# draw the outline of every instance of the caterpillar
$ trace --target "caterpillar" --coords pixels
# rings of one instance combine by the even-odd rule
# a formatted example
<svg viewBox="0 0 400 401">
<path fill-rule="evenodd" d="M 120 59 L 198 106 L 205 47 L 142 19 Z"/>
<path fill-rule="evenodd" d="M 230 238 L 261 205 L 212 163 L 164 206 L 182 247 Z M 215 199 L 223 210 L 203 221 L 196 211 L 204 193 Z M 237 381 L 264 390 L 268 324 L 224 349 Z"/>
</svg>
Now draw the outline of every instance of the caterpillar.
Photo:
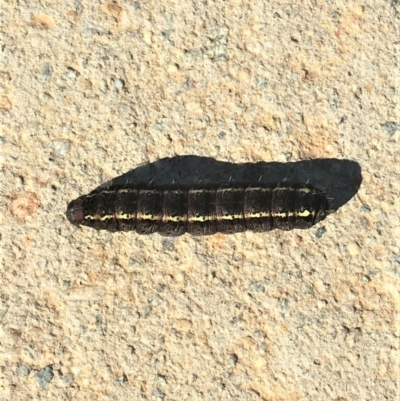
<svg viewBox="0 0 400 401">
<path fill-rule="evenodd" d="M 323 219 L 331 212 L 328 199 L 324 192 L 307 184 L 295 184 L 282 183 L 271 186 L 255 185 L 236 186 L 228 184 L 212 187 L 189 188 L 136 186 L 132 185 L 114 185 L 107 188 L 99 188 L 70 202 L 67 208 L 66 217 L 72 224 L 92 227 L 97 230 L 107 230 L 111 232 L 136 230 L 138 234 L 149 234 L 157 232 L 165 236 L 178 236 L 187 232 L 193 235 L 209 235 L 219 232 L 228 234 L 251 230 L 255 232 L 269 231 L 275 229 L 288 230 L 309 228 Z"/>
</svg>

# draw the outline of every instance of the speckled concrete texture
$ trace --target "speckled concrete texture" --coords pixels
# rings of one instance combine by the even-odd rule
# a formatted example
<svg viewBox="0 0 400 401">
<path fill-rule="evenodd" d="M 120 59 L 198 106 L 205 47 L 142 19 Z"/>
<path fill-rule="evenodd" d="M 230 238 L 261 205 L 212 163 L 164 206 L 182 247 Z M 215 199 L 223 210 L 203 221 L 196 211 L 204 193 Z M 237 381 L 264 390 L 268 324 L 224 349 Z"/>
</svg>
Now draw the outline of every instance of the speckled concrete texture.
<svg viewBox="0 0 400 401">
<path fill-rule="evenodd" d="M 399 1 L 316 1 L 295 2 L 251 0 L 169 1 L 2 0 L 0 8 L 0 400 L 217 400 L 320 401 L 395 400 L 399 395 L 400 146 Z M 67 202 L 140 166 L 153 166 L 160 158 L 190 155 L 237 165 L 260 162 L 291 162 L 325 158 L 350 160 L 359 165 L 362 181 L 358 190 L 333 215 L 310 230 L 171 238 L 123 233 L 112 234 L 73 226 L 64 218 Z M 189 167 L 188 175 L 198 182 L 208 179 Z"/>
</svg>

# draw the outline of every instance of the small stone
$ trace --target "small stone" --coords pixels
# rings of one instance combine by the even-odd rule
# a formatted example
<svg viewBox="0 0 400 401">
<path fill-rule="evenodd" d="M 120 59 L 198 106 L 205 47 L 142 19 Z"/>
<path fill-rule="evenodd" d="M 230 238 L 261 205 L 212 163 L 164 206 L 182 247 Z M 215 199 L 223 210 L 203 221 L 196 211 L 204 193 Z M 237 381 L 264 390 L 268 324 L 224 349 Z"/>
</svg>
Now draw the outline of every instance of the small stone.
<svg viewBox="0 0 400 401">
<path fill-rule="evenodd" d="M 43 76 L 50 77 L 51 77 L 52 73 L 53 73 L 53 69 L 51 65 L 49 63 L 45 63 L 42 67 L 40 71 L 40 72 Z"/>
<path fill-rule="evenodd" d="M 368 213 L 372 210 L 371 209 L 368 205 L 364 204 L 363 204 L 360 209 L 361 212 Z"/>
<path fill-rule="evenodd" d="M 153 393 L 153 398 L 158 399 L 164 399 L 166 395 L 162 390 L 158 389 L 156 389 Z"/>
<path fill-rule="evenodd" d="M 262 282 L 254 282 L 256 283 L 252 283 L 249 288 L 250 292 L 257 293 L 261 293 L 265 292 L 265 287 Z"/>
<path fill-rule="evenodd" d="M 347 247 L 348 251 L 351 256 L 357 256 L 360 252 L 360 246 L 355 242 L 351 242 Z"/>
<path fill-rule="evenodd" d="M 315 235 L 319 240 L 327 231 L 325 227 L 319 227 L 316 231 Z"/>
<path fill-rule="evenodd" d="M 238 356 L 235 354 L 230 354 L 228 358 L 227 363 L 229 369 L 232 369 L 237 365 L 238 361 Z"/>
<path fill-rule="evenodd" d="M 163 248 L 164 247 L 167 251 L 171 252 L 175 251 L 175 240 L 173 239 L 167 238 L 162 241 Z"/>
<path fill-rule="evenodd" d="M 66 139 L 57 139 L 52 142 L 53 151 L 53 155 L 55 156 L 62 157 L 66 156 L 69 152 L 71 147 L 71 143 L 70 140 Z"/>
<path fill-rule="evenodd" d="M 157 374 L 156 377 L 157 381 L 158 381 L 165 385 L 166 383 L 167 385 L 167 379 L 165 375 Z"/>
<path fill-rule="evenodd" d="M 285 151 L 284 156 L 286 160 L 286 161 L 290 161 L 292 158 L 293 154 L 290 152 L 286 152 Z"/>
<path fill-rule="evenodd" d="M 52 380 L 54 376 L 52 365 L 48 365 L 35 374 L 35 377 L 41 389 L 45 389 L 47 386 Z"/>
<path fill-rule="evenodd" d="M 109 31 L 103 27 L 98 25 L 94 25 L 90 23 L 85 23 L 82 25 L 81 32 L 83 37 L 86 38 L 92 36 L 98 35 L 98 36 L 102 35 L 106 35 L 109 34 Z"/>
<path fill-rule="evenodd" d="M 27 366 L 29 365 L 22 364 L 18 366 L 17 371 L 17 376 L 20 377 L 24 377 L 28 376 L 31 371 L 31 367 Z"/>
<path fill-rule="evenodd" d="M 256 76 L 255 79 L 255 83 L 257 88 L 261 90 L 263 90 L 267 89 L 268 85 L 268 83 L 267 79 L 261 76 Z"/>
<path fill-rule="evenodd" d="M 114 88 L 117 92 L 118 91 L 124 88 L 125 87 L 125 83 L 124 80 L 120 79 L 116 79 L 113 83 Z"/>
<path fill-rule="evenodd" d="M 132 3 L 132 7 L 134 11 L 135 9 L 135 11 L 141 9 L 141 5 L 140 2 L 136 1 Z"/>
<path fill-rule="evenodd" d="M 393 136 L 400 128 L 400 123 L 396 122 L 387 122 L 383 124 L 381 124 L 381 126 L 384 132 L 390 136 Z"/>
<path fill-rule="evenodd" d="M 186 62 L 191 63 L 196 62 L 194 61 L 200 60 L 203 54 L 202 50 L 200 49 L 195 49 L 191 50 L 188 50 L 185 55 L 186 61 Z"/>
<path fill-rule="evenodd" d="M 169 29 L 171 30 L 166 30 L 160 33 L 162 34 L 160 36 L 164 39 L 168 39 L 169 37 L 174 31 L 173 29 Z"/>
<path fill-rule="evenodd" d="M 128 383 L 128 379 L 126 375 L 127 374 L 123 374 L 118 380 L 118 382 L 122 385 L 126 385 Z"/>
<path fill-rule="evenodd" d="M 205 55 L 211 59 L 215 61 L 225 59 L 227 55 L 227 48 L 229 29 L 227 26 L 223 25 L 224 26 L 215 27 L 211 28 L 207 35 L 207 41 L 204 47 L 203 47 Z"/>
<path fill-rule="evenodd" d="M 340 96 L 336 88 L 333 88 L 332 94 L 332 98 L 331 105 L 336 108 L 339 100 Z"/>
<path fill-rule="evenodd" d="M 65 82 L 69 85 L 71 85 L 75 84 L 77 78 L 80 74 L 79 72 L 70 67 L 68 67 L 66 72 L 62 75 L 61 80 Z"/>
<path fill-rule="evenodd" d="M 7 312 L 9 308 L 8 307 L 4 307 L 0 306 L 0 322 L 1 320 L 5 315 Z"/>
<path fill-rule="evenodd" d="M 71 280 L 65 279 L 63 281 L 62 279 L 62 284 L 63 288 L 69 288 L 71 284 Z"/>
<path fill-rule="evenodd" d="M 280 313 L 282 317 L 285 317 L 288 311 L 289 307 L 289 300 L 286 298 L 282 298 L 279 304 L 279 307 Z"/>
<path fill-rule="evenodd" d="M 155 288 L 158 293 L 160 293 L 164 291 L 165 289 L 165 285 L 161 284 L 157 284 Z"/>
<path fill-rule="evenodd" d="M 144 311 L 143 316 L 145 319 L 148 318 L 152 310 L 152 307 L 148 306 L 147 306 Z"/>
<path fill-rule="evenodd" d="M 290 40 L 291 38 L 291 41 L 295 43 L 299 43 L 300 41 L 300 35 L 296 33 L 296 34 L 291 35 Z"/>
<path fill-rule="evenodd" d="M 62 382 L 63 381 L 65 385 L 70 386 L 71 386 L 74 380 L 74 376 L 72 374 L 68 374 L 66 375 L 62 378 Z"/>
</svg>

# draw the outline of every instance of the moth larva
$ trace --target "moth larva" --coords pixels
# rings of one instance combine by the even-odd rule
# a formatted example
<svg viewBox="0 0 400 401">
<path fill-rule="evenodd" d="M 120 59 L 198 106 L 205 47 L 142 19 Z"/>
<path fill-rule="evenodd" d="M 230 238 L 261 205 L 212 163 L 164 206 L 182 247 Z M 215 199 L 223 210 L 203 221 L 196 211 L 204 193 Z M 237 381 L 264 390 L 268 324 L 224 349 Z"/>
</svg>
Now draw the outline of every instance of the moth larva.
<svg viewBox="0 0 400 401">
<path fill-rule="evenodd" d="M 256 232 L 269 231 L 276 228 L 281 230 L 306 229 L 321 221 L 331 212 L 328 200 L 324 192 L 309 185 L 281 183 L 274 186 L 255 185 L 233 186 L 228 184 L 212 187 L 189 188 L 165 187 L 139 187 L 131 185 L 118 185 L 97 189 L 69 203 L 66 215 L 71 224 L 88 226 L 98 230 L 119 231 L 128 231 L 135 230 L 140 234 L 148 234 L 156 232 L 166 236 L 177 236 L 187 232 L 193 235 L 209 235 L 217 232 L 233 233 L 251 230 Z"/>
</svg>

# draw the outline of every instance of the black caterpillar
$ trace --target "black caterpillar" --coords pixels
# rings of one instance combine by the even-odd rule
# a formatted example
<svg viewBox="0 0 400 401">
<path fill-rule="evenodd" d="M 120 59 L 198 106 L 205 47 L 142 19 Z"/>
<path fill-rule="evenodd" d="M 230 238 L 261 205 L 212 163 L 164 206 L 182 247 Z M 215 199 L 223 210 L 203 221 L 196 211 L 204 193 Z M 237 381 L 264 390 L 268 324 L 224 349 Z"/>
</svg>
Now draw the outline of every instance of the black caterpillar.
<svg viewBox="0 0 400 401">
<path fill-rule="evenodd" d="M 69 203 L 66 214 L 69 221 L 75 225 L 84 225 L 99 230 L 107 230 L 112 232 L 136 230 L 140 234 L 148 234 L 156 232 L 166 236 L 178 236 L 187 232 L 194 235 L 209 235 L 217 232 L 233 233 L 251 230 L 256 232 L 269 231 L 276 228 L 282 230 L 307 229 L 325 218 L 331 211 L 325 193 L 309 185 L 291 185 L 286 183 L 273 186 L 237 186 L 223 185 L 218 187 L 196 188 L 155 187 L 140 187 L 128 185 L 117 185 L 98 189 Z"/>
</svg>

